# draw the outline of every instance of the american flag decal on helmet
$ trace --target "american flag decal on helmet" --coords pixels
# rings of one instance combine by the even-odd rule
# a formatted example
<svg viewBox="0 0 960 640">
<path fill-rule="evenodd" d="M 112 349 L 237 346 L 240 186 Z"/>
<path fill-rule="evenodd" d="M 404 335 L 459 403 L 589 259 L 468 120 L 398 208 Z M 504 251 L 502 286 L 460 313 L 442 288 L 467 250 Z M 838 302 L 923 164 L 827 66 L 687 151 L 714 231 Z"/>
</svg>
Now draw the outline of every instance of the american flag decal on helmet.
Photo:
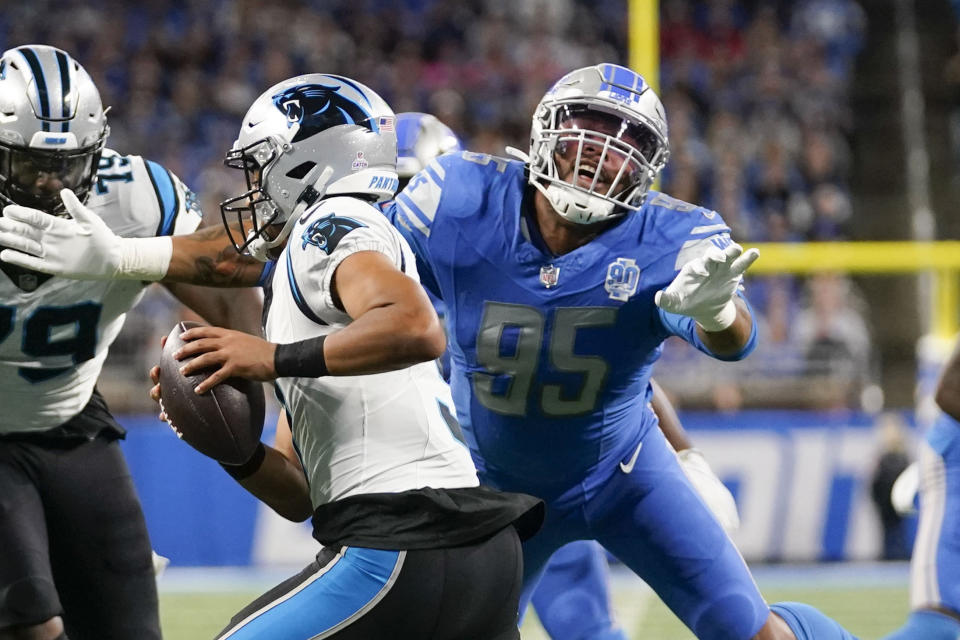
<svg viewBox="0 0 960 640">
<path fill-rule="evenodd" d="M 381 132 L 391 132 L 395 130 L 394 117 L 390 116 L 383 116 L 378 118 L 378 127 Z"/>
</svg>

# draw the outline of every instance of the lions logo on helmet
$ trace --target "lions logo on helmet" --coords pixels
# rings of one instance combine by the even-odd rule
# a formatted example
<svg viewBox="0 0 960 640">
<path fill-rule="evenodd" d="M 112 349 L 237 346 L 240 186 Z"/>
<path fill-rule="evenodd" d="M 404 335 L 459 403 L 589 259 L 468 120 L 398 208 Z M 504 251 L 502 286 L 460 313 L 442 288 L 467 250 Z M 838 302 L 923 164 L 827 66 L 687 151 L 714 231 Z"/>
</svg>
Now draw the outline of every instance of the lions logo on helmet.
<svg viewBox="0 0 960 640">
<path fill-rule="evenodd" d="M 328 86 L 320 84 L 303 84 L 288 88 L 272 97 L 274 105 L 286 115 L 289 127 L 299 123 L 299 128 L 291 142 L 297 142 L 336 125 L 347 124 L 358 124 L 372 130 L 370 116 L 362 108 L 339 93 L 340 86 Z"/>
</svg>

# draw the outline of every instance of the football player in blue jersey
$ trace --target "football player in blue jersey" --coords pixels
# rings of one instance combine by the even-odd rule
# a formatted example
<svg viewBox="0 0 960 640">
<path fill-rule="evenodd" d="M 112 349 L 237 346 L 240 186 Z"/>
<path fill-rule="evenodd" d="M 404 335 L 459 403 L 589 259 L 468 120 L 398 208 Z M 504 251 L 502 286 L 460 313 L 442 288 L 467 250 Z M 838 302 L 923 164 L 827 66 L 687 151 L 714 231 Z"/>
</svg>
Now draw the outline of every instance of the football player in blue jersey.
<svg viewBox="0 0 960 640">
<path fill-rule="evenodd" d="M 414 251 L 421 282 L 445 303 L 452 366 L 451 385 L 460 424 L 483 483 L 497 488 L 536 495 L 548 503 L 544 528 L 524 544 L 525 592 L 529 595 L 553 551 L 578 539 L 595 539 L 641 577 L 700 639 L 847 640 L 853 636 L 814 608 L 798 603 L 765 604 L 741 556 L 682 471 L 650 408 L 650 372 L 667 337 L 677 335 L 710 356 L 728 361 L 745 357 L 756 344 L 756 325 L 740 290 L 742 275 L 758 255 L 734 243 L 720 214 L 649 189 L 669 157 L 666 120 L 661 102 L 639 74 L 620 66 L 604 63 L 568 73 L 548 91 L 534 112 L 529 155 L 518 161 L 467 152 L 443 155 L 412 179 L 389 214 Z M 3 250 L 0 258 L 44 270 L 102 278 L 103 270 L 74 255 L 56 238 L 39 238 L 25 251 Z M 202 281 L 196 260 L 220 257 L 222 247 L 198 238 L 174 239 L 164 266 L 150 277 Z M 84 250 L 100 255 L 136 253 L 140 248 L 116 237 L 84 241 Z M 262 369 L 264 363 L 235 352 L 214 376 Z"/>
<path fill-rule="evenodd" d="M 836 623 L 806 605 L 787 603 L 769 607 L 762 599 L 740 555 L 687 480 L 658 428 L 650 406 L 649 372 L 667 335 L 678 335 L 707 354 L 724 360 L 744 357 L 755 345 L 756 327 L 739 289 L 742 274 L 757 257 L 756 251 L 743 252 L 718 214 L 649 190 L 668 157 L 666 121 L 661 102 L 638 74 L 617 65 L 599 65 L 570 72 L 548 91 L 534 113 L 529 157 L 520 162 L 466 152 L 434 160 L 396 199 L 395 223 L 414 248 L 423 282 L 447 304 L 454 396 L 458 415 L 484 483 L 546 498 L 549 515 L 542 531 L 524 545 L 528 594 L 550 555 L 563 544 L 578 539 L 596 539 L 645 580 L 700 638 L 850 638 Z"/>
<path fill-rule="evenodd" d="M 552 557 L 531 601 L 544 628 L 553 640 L 576 639 L 586 640 L 619 639 L 626 637 L 621 629 L 615 625 L 610 609 L 607 562 L 604 551 L 597 543 L 590 541 L 576 541 L 565 546 Z M 397 113 L 397 138 L 398 142 L 397 169 L 401 190 L 434 159 L 444 154 L 463 150 L 463 145 L 454 132 L 433 115 L 416 112 Z M 450 381 L 450 350 L 445 350 L 438 363 L 445 380 Z M 428 291 L 429 296 L 441 318 L 445 315 L 443 302 Z M 392 203 L 384 203 L 384 209 L 388 210 Z"/>
<path fill-rule="evenodd" d="M 566 544 L 551 557 L 531 601 L 542 625 L 553 640 L 614 640 L 626 637 L 622 629 L 616 625 L 610 607 L 606 553 L 596 542 L 583 540 Z M 672 446 L 678 451 L 681 465 L 706 503 L 728 531 L 735 529 L 739 523 L 736 505 L 730 493 L 712 471 L 701 453 L 693 447 L 666 395 L 653 381 L 652 403 L 660 426 Z M 464 150 L 461 142 L 452 130 L 432 115 L 415 112 L 397 113 L 396 125 L 398 144 L 397 170 L 401 191 L 413 176 L 425 169 L 429 162 L 444 154 Z M 449 351 L 445 351 L 440 362 L 444 378 L 449 381 Z M 443 302 L 427 292 L 442 319 L 444 315 Z"/>
<path fill-rule="evenodd" d="M 945 365 L 936 390 L 935 401 L 941 411 L 922 444 L 919 457 L 920 479 L 919 525 L 911 562 L 911 612 L 905 625 L 883 639 L 888 640 L 956 640 L 960 635 L 960 342 Z"/>
</svg>

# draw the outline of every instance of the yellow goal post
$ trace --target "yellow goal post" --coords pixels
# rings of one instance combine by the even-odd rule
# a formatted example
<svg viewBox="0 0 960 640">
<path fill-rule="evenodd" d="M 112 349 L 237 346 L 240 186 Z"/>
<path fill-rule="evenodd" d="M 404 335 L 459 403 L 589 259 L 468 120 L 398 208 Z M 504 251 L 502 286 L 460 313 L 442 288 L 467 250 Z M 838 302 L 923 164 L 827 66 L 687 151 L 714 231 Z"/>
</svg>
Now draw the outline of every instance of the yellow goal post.
<svg viewBox="0 0 960 640">
<path fill-rule="evenodd" d="M 805 274 L 834 271 L 855 274 L 930 274 L 931 280 L 927 333 L 944 338 L 954 337 L 958 330 L 958 314 L 960 304 L 960 241 L 876 241 L 870 242 L 748 243 L 744 247 L 758 247 L 761 255 L 748 272 L 752 275 L 764 275 L 788 273 Z"/>
</svg>

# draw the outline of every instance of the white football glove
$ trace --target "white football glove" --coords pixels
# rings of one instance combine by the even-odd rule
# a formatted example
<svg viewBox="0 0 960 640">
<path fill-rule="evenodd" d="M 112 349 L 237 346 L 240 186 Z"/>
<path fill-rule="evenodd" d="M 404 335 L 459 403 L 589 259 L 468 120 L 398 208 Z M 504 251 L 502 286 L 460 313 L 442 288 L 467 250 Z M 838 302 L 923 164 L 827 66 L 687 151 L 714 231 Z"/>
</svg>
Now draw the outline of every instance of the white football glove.
<svg viewBox="0 0 960 640">
<path fill-rule="evenodd" d="M 759 250 L 753 248 L 744 253 L 742 247 L 735 242 L 723 250 L 712 246 L 704 255 L 685 264 L 676 277 L 666 289 L 658 291 L 655 296 L 655 303 L 665 311 L 691 317 L 705 330 L 711 332 L 720 331 L 732 326 L 738 314 L 732 298 L 742 282 L 742 275 L 759 256 Z"/>
<path fill-rule="evenodd" d="M 738 529 L 740 522 L 736 503 L 731 493 L 713 472 L 702 453 L 694 447 L 676 452 L 680 465 L 688 479 L 727 533 L 731 533 Z"/>
<path fill-rule="evenodd" d="M 891 504 L 900 516 L 907 516 L 916 513 L 915 501 L 919 488 L 920 476 L 919 463 L 913 462 L 902 471 L 895 481 L 891 489 Z"/>
<path fill-rule="evenodd" d="M 82 204 L 71 190 L 65 189 L 59 193 L 71 218 L 54 216 L 40 210 L 13 204 L 4 207 L 0 223 L 0 246 L 5 247 L 0 253 L 0 260 L 29 269 L 64 277 L 87 280 L 129 279 L 149 281 L 160 280 L 166 275 L 172 253 L 172 242 L 169 237 L 125 238 L 116 235 L 97 214 Z"/>
</svg>

